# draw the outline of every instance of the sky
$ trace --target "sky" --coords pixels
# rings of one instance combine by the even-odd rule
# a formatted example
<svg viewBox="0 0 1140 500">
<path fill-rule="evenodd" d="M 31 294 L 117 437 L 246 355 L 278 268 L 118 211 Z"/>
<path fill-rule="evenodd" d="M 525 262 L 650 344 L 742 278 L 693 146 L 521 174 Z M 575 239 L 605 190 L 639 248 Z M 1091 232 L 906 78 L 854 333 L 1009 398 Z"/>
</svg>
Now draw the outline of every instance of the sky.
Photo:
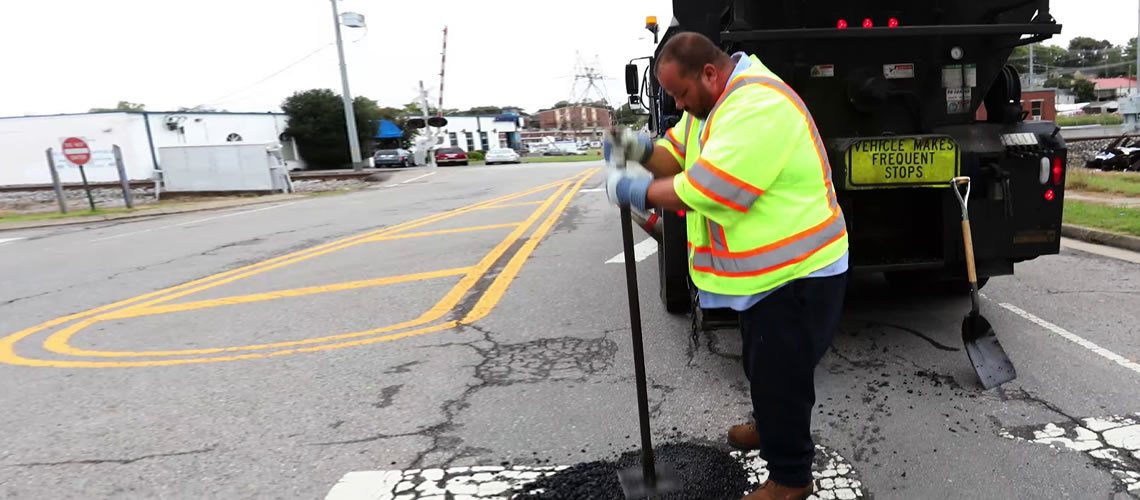
<svg viewBox="0 0 1140 500">
<path fill-rule="evenodd" d="M 279 111 L 282 100 L 294 92 L 314 88 L 341 90 L 330 0 L 6 0 L 0 3 L 0 89 L 0 116 L 83 112 L 93 107 L 112 107 L 120 100 L 142 103 L 151 111 L 203 105 L 233 111 Z M 671 16 L 672 0 L 576 0 L 570 3 L 541 0 L 338 0 L 338 9 L 364 14 L 369 28 L 342 28 L 351 94 L 369 97 L 384 105 L 400 107 L 418 96 L 418 82 L 422 80 L 434 107 L 439 97 L 440 55 L 444 25 L 448 28 L 444 107 L 462 109 L 483 105 L 516 106 L 532 112 L 570 98 L 579 64 L 593 66 L 607 77 L 603 82 L 612 102 L 624 102 L 623 65 L 631 59 L 653 54 L 653 37 L 644 27 L 645 15 L 657 15 L 664 31 Z M 1122 44 L 1137 34 L 1137 0 L 1053 0 L 1052 15 L 1064 26 L 1062 34 L 1047 42 L 1065 46 L 1070 38 L 1083 35 Z M 539 3 L 552 10 L 540 14 Z"/>
</svg>

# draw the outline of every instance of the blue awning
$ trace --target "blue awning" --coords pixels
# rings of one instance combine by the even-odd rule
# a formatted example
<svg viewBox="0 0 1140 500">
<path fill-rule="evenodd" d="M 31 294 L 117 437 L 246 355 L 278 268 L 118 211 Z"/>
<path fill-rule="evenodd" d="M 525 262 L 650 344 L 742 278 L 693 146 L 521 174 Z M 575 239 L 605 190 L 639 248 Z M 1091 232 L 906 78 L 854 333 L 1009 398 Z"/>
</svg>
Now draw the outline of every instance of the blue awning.
<svg viewBox="0 0 1140 500">
<path fill-rule="evenodd" d="M 399 138 L 403 136 L 403 134 L 399 127 L 394 123 L 388 120 L 379 120 L 379 126 L 375 138 L 380 139 L 395 138 Z"/>
</svg>

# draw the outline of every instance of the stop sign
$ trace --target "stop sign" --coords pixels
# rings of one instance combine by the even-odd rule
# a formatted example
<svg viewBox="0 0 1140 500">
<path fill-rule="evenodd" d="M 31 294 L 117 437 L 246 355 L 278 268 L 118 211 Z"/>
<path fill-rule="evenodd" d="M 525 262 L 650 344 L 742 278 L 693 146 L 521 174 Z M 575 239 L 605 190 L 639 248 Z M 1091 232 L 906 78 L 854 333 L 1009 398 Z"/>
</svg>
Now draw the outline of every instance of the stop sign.
<svg viewBox="0 0 1140 500">
<path fill-rule="evenodd" d="M 74 137 L 70 137 L 63 140 L 62 147 L 62 152 L 67 160 L 76 165 L 83 165 L 89 162 L 91 155 L 90 149 L 85 141 L 79 138 Z"/>
</svg>

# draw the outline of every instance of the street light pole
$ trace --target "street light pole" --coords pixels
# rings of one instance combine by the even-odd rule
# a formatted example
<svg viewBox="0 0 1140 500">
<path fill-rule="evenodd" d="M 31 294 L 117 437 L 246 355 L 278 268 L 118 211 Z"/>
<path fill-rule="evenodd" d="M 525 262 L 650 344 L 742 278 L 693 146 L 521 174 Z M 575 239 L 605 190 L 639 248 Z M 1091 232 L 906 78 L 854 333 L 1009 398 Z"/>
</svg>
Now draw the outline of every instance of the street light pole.
<svg viewBox="0 0 1140 500">
<path fill-rule="evenodd" d="M 361 171 L 363 166 L 351 96 L 349 86 L 340 27 L 340 17 L 337 7 L 336 0 L 330 0 L 332 7 L 337 46 L 343 90 L 343 98 L 347 131 L 350 149 L 350 153 L 354 171 Z"/>
</svg>

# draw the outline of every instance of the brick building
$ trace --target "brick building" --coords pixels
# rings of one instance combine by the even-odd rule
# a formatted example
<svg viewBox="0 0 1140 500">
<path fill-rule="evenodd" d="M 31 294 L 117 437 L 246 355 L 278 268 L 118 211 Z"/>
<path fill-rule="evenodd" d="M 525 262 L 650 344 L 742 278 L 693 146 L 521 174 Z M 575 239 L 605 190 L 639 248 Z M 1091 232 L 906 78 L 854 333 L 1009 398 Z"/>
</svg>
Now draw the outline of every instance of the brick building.
<svg viewBox="0 0 1140 500">
<path fill-rule="evenodd" d="M 529 118 L 527 130 L 521 134 L 525 143 L 529 139 L 543 137 L 553 137 L 557 139 L 577 140 L 581 142 L 600 140 L 604 130 L 612 124 L 612 114 L 609 109 L 591 106 L 569 106 L 560 108 L 548 109 L 539 111 Z"/>
<path fill-rule="evenodd" d="M 1056 105 L 1058 97 L 1056 89 L 1037 89 L 1035 90 L 1023 90 L 1021 98 L 1022 109 L 1027 112 L 1026 121 L 1054 121 L 1056 117 Z M 986 119 L 987 114 L 985 106 L 981 105 L 976 114 L 977 120 L 982 121 Z"/>
</svg>

